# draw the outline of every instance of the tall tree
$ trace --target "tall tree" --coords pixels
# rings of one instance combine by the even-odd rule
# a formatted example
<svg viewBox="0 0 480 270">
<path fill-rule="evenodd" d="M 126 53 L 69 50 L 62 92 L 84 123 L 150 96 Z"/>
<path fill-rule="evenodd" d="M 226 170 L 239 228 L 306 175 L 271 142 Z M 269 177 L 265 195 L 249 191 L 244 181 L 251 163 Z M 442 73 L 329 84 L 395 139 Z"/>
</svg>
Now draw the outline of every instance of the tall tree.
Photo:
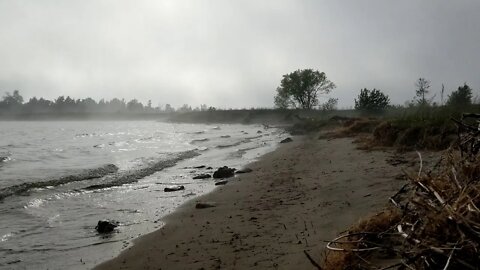
<svg viewBox="0 0 480 270">
<path fill-rule="evenodd" d="M 426 100 L 426 95 L 428 95 L 430 86 L 430 81 L 429 81 L 426 79 L 421 77 L 416 81 L 415 86 L 417 87 L 416 92 L 416 96 L 419 104 L 424 105 L 428 104 L 429 103 L 427 99 Z"/>
<path fill-rule="evenodd" d="M 302 70 L 297 70 L 291 73 L 284 75 L 280 85 L 277 89 L 277 93 L 274 100 L 276 107 L 283 108 L 292 108 L 313 109 L 318 103 L 318 94 L 322 93 L 326 94 L 336 87 L 334 83 L 327 79 L 326 74 L 312 69 L 304 69 Z"/>
</svg>

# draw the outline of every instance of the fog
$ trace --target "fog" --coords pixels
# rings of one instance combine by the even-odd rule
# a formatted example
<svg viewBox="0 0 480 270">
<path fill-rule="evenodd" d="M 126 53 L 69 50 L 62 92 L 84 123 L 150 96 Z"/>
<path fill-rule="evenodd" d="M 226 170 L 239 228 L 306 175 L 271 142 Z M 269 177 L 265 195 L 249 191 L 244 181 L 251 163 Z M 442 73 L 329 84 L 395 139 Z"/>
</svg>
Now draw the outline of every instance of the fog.
<svg viewBox="0 0 480 270">
<path fill-rule="evenodd" d="M 197 1 L 144 1 L 92 0 L 72 1 L 0 0 L 0 94 L 18 89 L 26 99 L 34 96 L 52 99 L 63 94 L 78 98 L 111 99 L 115 97 L 130 99 L 136 98 L 143 102 L 151 100 L 154 105 L 169 103 L 177 107 L 185 103 L 195 106 L 202 104 L 224 108 L 272 107 L 275 90 L 284 74 L 301 68 L 311 68 L 323 71 L 338 86 L 329 96 L 339 98 L 339 107 L 353 107 L 353 100 L 361 88 L 379 88 L 389 95 L 393 103 L 401 104 L 413 98 L 416 78 L 425 77 L 432 82 L 432 95 L 439 92 L 443 82 L 448 93 L 466 81 L 477 94 L 480 86 L 478 45 L 480 41 L 480 2 L 472 0 L 387 1 L 383 0 L 307 1 Z"/>
</svg>

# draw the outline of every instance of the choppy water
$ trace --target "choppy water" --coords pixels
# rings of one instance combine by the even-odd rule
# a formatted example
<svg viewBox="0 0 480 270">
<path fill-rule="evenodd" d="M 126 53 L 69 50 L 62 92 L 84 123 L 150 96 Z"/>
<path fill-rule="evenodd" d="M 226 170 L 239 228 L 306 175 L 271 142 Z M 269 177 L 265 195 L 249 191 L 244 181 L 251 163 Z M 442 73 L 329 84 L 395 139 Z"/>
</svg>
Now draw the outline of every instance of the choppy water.
<svg viewBox="0 0 480 270">
<path fill-rule="evenodd" d="M 79 121 L 75 122 L 0 122 L 0 269 L 87 269 L 113 256 L 130 244 L 131 239 L 162 226 L 160 219 L 185 201 L 214 189 L 214 180 L 191 180 L 195 174 L 208 172 L 208 170 L 192 168 L 201 165 L 216 167 L 225 165 L 240 168 L 265 153 L 272 150 L 285 135 L 281 130 L 257 125 L 227 125 L 177 124 L 148 121 L 127 121 L 109 122 Z M 106 236 L 98 235 L 94 228 L 99 219 L 117 219 L 121 225 L 116 233 Z M 169 193 L 163 192 L 164 187 L 177 184 L 185 185 L 186 190 Z"/>
</svg>

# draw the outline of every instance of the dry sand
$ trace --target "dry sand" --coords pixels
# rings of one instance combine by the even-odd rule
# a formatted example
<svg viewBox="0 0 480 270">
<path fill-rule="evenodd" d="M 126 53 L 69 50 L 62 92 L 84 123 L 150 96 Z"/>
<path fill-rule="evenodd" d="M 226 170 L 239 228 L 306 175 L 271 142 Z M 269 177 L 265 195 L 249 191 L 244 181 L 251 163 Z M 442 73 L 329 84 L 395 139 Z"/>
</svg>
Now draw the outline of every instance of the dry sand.
<svg viewBox="0 0 480 270">
<path fill-rule="evenodd" d="M 261 160 L 248 166 L 254 171 L 233 179 L 226 185 L 218 188 L 213 192 L 190 202 L 165 219 L 167 223 L 162 229 L 142 237 L 131 247 L 114 259 L 100 265 L 95 269 L 315 269 L 304 254 L 304 249 L 319 263 L 325 248 L 325 240 L 329 240 L 366 215 L 376 212 L 386 205 L 388 197 L 394 193 L 404 182 L 395 178 L 401 173 L 400 167 L 394 167 L 386 162 L 395 154 L 384 151 L 368 152 L 357 150 L 351 139 L 318 140 L 315 138 L 295 137 L 293 142 L 281 145 L 277 150 L 264 156 Z M 196 202 L 214 202 L 217 207 L 202 209 L 195 209 Z"/>
</svg>

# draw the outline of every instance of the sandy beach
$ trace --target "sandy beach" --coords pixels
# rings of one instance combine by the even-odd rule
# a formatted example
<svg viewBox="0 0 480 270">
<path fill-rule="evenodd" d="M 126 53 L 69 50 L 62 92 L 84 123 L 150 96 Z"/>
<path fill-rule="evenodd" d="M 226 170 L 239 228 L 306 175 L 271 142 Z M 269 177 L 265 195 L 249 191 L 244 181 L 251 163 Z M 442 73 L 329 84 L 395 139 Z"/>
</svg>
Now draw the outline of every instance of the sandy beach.
<svg viewBox="0 0 480 270">
<path fill-rule="evenodd" d="M 308 252 L 315 261 L 321 262 L 326 240 L 330 240 L 360 219 L 376 212 L 384 207 L 388 199 L 404 182 L 398 179 L 402 169 L 389 164 L 388 160 L 397 155 L 392 151 L 378 151 L 368 152 L 357 149 L 351 138 L 329 139 L 319 140 L 315 137 L 293 137 L 293 142 L 281 145 L 277 150 L 262 157 L 259 161 L 249 165 L 253 172 L 236 177 L 211 193 L 188 202 L 177 211 L 165 219 L 166 225 L 159 230 L 141 237 L 129 248 L 117 257 L 98 266 L 94 269 L 315 269 L 303 251 Z M 196 202 L 212 202 L 216 207 L 201 209 L 195 209 Z"/>
</svg>

